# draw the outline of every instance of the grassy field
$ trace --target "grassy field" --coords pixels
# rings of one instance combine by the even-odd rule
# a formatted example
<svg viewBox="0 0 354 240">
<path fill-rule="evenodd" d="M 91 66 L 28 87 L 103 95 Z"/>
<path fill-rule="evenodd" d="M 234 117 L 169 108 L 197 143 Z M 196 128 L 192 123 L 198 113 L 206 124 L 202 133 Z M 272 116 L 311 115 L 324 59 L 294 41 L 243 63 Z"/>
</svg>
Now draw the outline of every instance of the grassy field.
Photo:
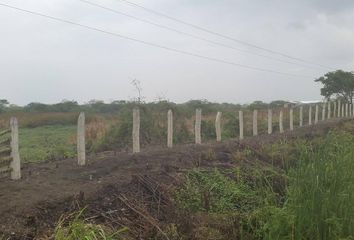
<svg viewBox="0 0 354 240">
<path fill-rule="evenodd" d="M 76 125 L 47 125 L 49 126 L 44 126 L 32 128 L 21 128 L 19 132 L 20 144 L 20 151 L 21 159 L 25 162 L 37 162 L 47 160 L 52 160 L 73 157 L 76 155 L 76 148 L 75 144 L 76 140 Z"/>
</svg>

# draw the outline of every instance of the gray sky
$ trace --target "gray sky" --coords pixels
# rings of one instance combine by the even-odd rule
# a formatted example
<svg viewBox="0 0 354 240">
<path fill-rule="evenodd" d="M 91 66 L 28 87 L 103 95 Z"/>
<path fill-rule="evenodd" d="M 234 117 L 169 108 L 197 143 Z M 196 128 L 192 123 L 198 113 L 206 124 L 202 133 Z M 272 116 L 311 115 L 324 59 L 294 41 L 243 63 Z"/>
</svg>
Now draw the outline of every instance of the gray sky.
<svg viewBox="0 0 354 240">
<path fill-rule="evenodd" d="M 20 105 L 32 102 L 54 103 L 65 99 L 85 102 L 91 99 L 110 101 L 114 99 L 130 99 L 137 96 L 131 82 L 132 77 L 139 80 L 146 100 L 151 101 L 161 97 L 172 101 L 183 102 L 192 99 L 207 99 L 211 101 L 241 103 L 257 100 L 269 101 L 278 99 L 293 100 L 307 100 L 320 99 L 319 90 L 320 86 L 312 80 L 331 70 L 316 66 L 304 67 L 275 61 L 217 46 L 162 29 L 88 5 L 77 0 L 0 0 L 0 2 L 62 18 L 142 40 L 206 56 L 251 66 L 305 76 L 289 76 L 251 70 L 184 55 L 148 46 L 63 23 L 23 13 L 0 6 L 0 97 Z M 244 41 L 337 69 L 354 70 L 354 0 L 217 0 L 130 0 L 144 6 L 177 18 Z M 195 35 L 245 50 L 266 55 L 270 54 L 188 27 L 128 5 L 118 0 L 89 0 L 105 6 Z M 291 61 L 272 54 L 271 57 Z"/>
</svg>

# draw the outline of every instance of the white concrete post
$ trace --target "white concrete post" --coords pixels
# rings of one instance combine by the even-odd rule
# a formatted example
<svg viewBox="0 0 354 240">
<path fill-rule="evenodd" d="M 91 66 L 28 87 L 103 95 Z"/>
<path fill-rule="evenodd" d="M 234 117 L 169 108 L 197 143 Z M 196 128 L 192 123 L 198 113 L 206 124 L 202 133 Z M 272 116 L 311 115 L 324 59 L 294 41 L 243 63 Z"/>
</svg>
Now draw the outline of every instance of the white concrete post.
<svg viewBox="0 0 354 240">
<path fill-rule="evenodd" d="M 253 136 L 257 136 L 258 134 L 258 112 L 259 111 L 255 110 L 253 112 Z"/>
<path fill-rule="evenodd" d="M 86 160 L 85 141 L 85 113 L 81 112 L 78 118 L 77 129 L 77 150 L 78 164 L 79 166 L 83 166 L 86 165 Z"/>
<path fill-rule="evenodd" d="M 339 119 L 341 116 L 341 102 L 339 99 L 338 104 L 338 114 L 337 115 Z"/>
<path fill-rule="evenodd" d="M 197 144 L 201 144 L 201 118 L 202 110 L 200 109 L 196 109 L 196 113 L 195 128 L 195 143 Z"/>
<path fill-rule="evenodd" d="M 331 103 L 329 100 L 327 104 L 328 108 L 328 111 L 327 114 L 328 112 L 327 117 L 329 120 L 331 117 Z"/>
<path fill-rule="evenodd" d="M 221 120 L 222 114 L 221 112 L 217 112 L 215 123 L 216 139 L 217 142 L 220 142 L 221 140 Z"/>
<path fill-rule="evenodd" d="M 319 107 L 317 103 L 315 106 L 315 124 L 319 123 L 318 122 L 319 112 Z"/>
<path fill-rule="evenodd" d="M 284 132 L 283 123 L 283 111 L 281 108 L 279 115 L 279 129 L 280 133 L 283 133 Z"/>
<path fill-rule="evenodd" d="M 133 149 L 133 153 L 139 153 L 140 151 L 140 112 L 138 108 L 134 108 L 136 109 L 133 109 L 133 127 L 132 131 Z"/>
<path fill-rule="evenodd" d="M 300 106 L 299 111 L 299 126 L 302 127 L 303 125 L 303 106 Z"/>
<path fill-rule="evenodd" d="M 10 165 L 11 169 L 11 179 L 13 180 L 17 180 L 21 179 L 21 164 L 19 150 L 19 144 L 18 127 L 18 123 L 17 118 L 13 117 L 10 119 L 11 137 L 11 153 L 12 161 Z"/>
<path fill-rule="evenodd" d="M 294 124 L 293 117 L 293 109 L 292 106 L 289 110 L 290 125 L 290 130 L 293 131 L 294 130 L 294 126 L 293 122 Z"/>
<path fill-rule="evenodd" d="M 312 105 L 309 105 L 309 125 L 312 125 Z"/>
<path fill-rule="evenodd" d="M 268 134 L 272 134 L 272 110 L 270 109 L 268 109 Z"/>
<path fill-rule="evenodd" d="M 326 103 L 323 103 L 322 108 L 322 121 L 326 120 L 325 119 L 325 117 L 326 111 L 325 113 L 326 109 Z"/>
<path fill-rule="evenodd" d="M 168 134 L 167 135 L 167 146 L 168 148 L 172 148 L 173 146 L 173 115 L 172 110 L 168 110 L 167 117 L 168 126 L 167 127 Z"/>
<path fill-rule="evenodd" d="M 333 103 L 334 107 L 333 108 L 333 118 L 336 118 L 337 108 L 337 103 L 335 100 Z"/>
<path fill-rule="evenodd" d="M 244 126 L 243 115 L 243 111 L 239 111 L 239 136 L 240 140 L 244 139 Z"/>
<path fill-rule="evenodd" d="M 341 115 L 341 117 L 344 117 L 345 108 L 345 104 L 341 104 L 342 108 Z"/>
<path fill-rule="evenodd" d="M 348 103 L 346 103 L 345 106 L 345 117 L 348 117 L 348 109 L 349 111 Z"/>
</svg>

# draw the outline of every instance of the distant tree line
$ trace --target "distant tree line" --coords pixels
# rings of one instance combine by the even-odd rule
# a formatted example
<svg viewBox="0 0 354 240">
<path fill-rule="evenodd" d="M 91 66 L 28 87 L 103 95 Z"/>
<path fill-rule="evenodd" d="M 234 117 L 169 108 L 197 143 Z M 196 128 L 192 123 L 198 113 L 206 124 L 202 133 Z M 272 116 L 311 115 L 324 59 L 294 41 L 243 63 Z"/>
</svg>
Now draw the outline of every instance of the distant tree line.
<svg viewBox="0 0 354 240">
<path fill-rule="evenodd" d="M 127 109 L 131 109 L 136 106 L 141 105 L 148 109 L 157 110 L 179 109 L 180 111 L 185 112 L 194 113 L 196 108 L 202 108 L 205 114 L 218 111 L 233 111 L 236 109 L 246 108 L 253 109 L 263 109 L 269 107 L 280 107 L 289 102 L 280 100 L 279 100 L 268 103 L 261 101 L 255 101 L 250 104 L 246 104 L 216 103 L 210 102 L 206 100 L 191 100 L 187 102 L 179 104 L 163 100 L 155 102 L 145 102 L 145 103 L 134 101 L 117 100 L 110 103 L 105 103 L 104 101 L 96 100 L 92 100 L 84 104 L 79 104 L 78 102 L 74 101 L 63 100 L 62 102 L 53 104 L 47 104 L 35 102 L 30 103 L 24 106 L 18 106 L 10 103 L 4 99 L 0 99 L 0 113 L 7 112 L 26 112 L 33 113 L 56 112 L 78 112 L 82 111 L 86 112 L 103 113 L 111 113 L 123 111 Z"/>
</svg>

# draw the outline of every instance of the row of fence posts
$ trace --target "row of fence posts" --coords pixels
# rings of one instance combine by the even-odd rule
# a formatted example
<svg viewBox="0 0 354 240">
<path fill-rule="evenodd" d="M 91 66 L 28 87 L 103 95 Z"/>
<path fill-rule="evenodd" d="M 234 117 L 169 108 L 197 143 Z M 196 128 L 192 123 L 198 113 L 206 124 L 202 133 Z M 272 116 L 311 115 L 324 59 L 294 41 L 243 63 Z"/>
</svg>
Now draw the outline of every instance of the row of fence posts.
<svg viewBox="0 0 354 240">
<path fill-rule="evenodd" d="M 4 173 L 10 172 L 11 179 L 16 180 L 21 178 L 21 164 L 19 151 L 18 122 L 16 118 L 12 117 L 10 120 L 10 129 L 0 132 L 0 137 L 10 132 L 10 137 L 0 141 L 0 175 Z M 326 120 L 326 103 L 327 105 L 327 119 L 334 117 L 354 117 L 354 104 L 343 104 L 339 101 L 337 102 L 333 102 L 333 113 L 332 110 L 331 102 L 324 103 L 322 107 L 322 121 Z M 82 166 L 86 165 L 85 134 L 85 115 L 82 111 L 78 117 L 77 132 L 77 155 L 78 165 Z M 136 107 L 133 111 L 133 127 L 132 131 L 133 149 L 133 153 L 140 153 L 140 111 Z M 202 144 L 201 132 L 202 109 L 196 109 L 195 123 L 195 127 L 194 131 L 195 135 L 195 144 Z M 167 148 L 173 148 L 173 113 L 171 109 L 167 113 Z M 222 138 L 221 124 L 222 112 L 217 112 L 215 121 L 216 141 L 220 142 Z M 239 138 L 240 140 L 244 139 L 244 113 L 241 109 L 239 112 Z M 258 110 L 253 110 L 253 136 L 258 136 Z M 268 134 L 272 134 L 273 130 L 273 113 L 272 109 L 268 109 Z M 289 129 L 290 131 L 294 130 L 294 108 L 290 106 L 289 113 Z M 284 115 L 282 108 L 279 113 L 279 132 L 283 133 L 284 131 L 283 119 Z M 303 127 L 303 106 L 299 106 L 299 127 Z M 319 107 L 316 103 L 315 108 L 315 113 L 314 124 L 319 123 Z M 308 124 L 312 126 L 313 122 L 312 105 L 309 105 L 309 115 Z"/>
<path fill-rule="evenodd" d="M 339 100 L 338 103 L 333 101 L 333 116 L 331 111 L 332 109 L 331 102 L 323 103 L 322 108 L 321 120 L 326 121 L 326 104 L 327 106 L 327 119 L 334 117 L 347 117 L 354 116 L 354 104 L 342 104 Z M 85 157 L 85 120 L 84 113 L 81 113 L 78 121 L 78 165 L 85 165 L 86 162 Z M 133 153 L 140 153 L 140 111 L 136 107 L 133 111 L 133 127 L 132 131 Z M 202 110 L 198 108 L 196 110 L 194 130 L 196 144 L 202 144 L 201 132 Z M 168 110 L 167 115 L 167 148 L 173 148 L 173 114 L 172 110 Z M 314 122 L 313 119 L 313 107 L 310 103 L 309 108 L 309 114 L 308 125 L 318 124 L 319 120 L 319 105 L 315 104 L 315 111 Z M 221 132 L 221 124 L 222 112 L 217 112 L 215 122 L 216 141 L 220 142 L 222 138 Z M 244 139 L 244 113 L 241 109 L 239 112 L 239 138 L 240 140 Z M 254 110 L 253 113 L 252 125 L 253 129 L 253 136 L 258 136 L 258 110 Z M 268 123 L 268 134 L 272 134 L 273 130 L 273 113 L 272 109 L 268 109 L 267 119 Z M 289 107 L 289 130 L 294 131 L 294 107 Z M 279 132 L 284 134 L 284 125 L 283 121 L 284 115 L 283 109 L 280 109 L 279 114 Z M 303 115 L 304 106 L 299 106 L 299 127 L 304 126 Z"/>
</svg>

